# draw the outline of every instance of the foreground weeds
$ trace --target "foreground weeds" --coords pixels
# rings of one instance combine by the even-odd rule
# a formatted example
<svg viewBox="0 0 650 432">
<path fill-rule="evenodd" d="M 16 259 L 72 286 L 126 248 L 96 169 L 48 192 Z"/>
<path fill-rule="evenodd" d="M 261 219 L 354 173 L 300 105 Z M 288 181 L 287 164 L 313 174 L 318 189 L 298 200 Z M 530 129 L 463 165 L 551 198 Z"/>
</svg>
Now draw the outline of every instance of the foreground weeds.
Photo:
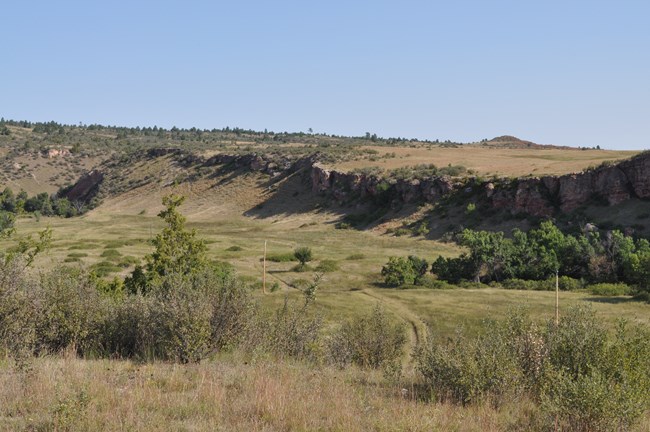
<svg viewBox="0 0 650 432">
<path fill-rule="evenodd" d="M 252 363 L 236 354 L 199 364 L 139 363 L 114 360 L 84 360 L 71 357 L 54 357 L 34 358 L 29 372 L 18 369 L 13 361 L 3 360 L 0 364 L 0 429 L 8 431 L 30 430 L 109 431 L 135 430 L 142 431 L 176 430 L 181 431 L 245 430 L 249 431 L 306 430 L 359 431 L 373 430 L 390 431 L 406 430 L 413 431 L 496 431 L 516 427 L 524 431 L 529 424 L 530 405 L 526 402 L 494 408 L 487 403 L 463 408 L 453 404 L 424 402 L 416 387 L 406 384 L 411 376 L 399 385 L 385 385 L 380 372 L 355 369 L 315 368 L 304 363 L 263 361 Z"/>
</svg>

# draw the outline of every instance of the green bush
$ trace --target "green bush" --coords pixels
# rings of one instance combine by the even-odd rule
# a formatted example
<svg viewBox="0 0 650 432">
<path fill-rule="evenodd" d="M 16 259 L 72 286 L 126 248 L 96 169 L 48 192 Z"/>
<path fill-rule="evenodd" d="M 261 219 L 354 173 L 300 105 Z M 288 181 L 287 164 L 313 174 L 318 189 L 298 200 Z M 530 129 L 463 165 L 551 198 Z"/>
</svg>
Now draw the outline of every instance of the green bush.
<svg viewBox="0 0 650 432">
<path fill-rule="evenodd" d="M 559 283 L 559 289 L 563 291 L 573 291 L 578 290 L 583 288 L 583 284 L 580 280 L 572 278 L 568 276 L 560 276 L 558 281 Z"/>
<path fill-rule="evenodd" d="M 346 260 L 361 260 L 366 258 L 365 254 L 361 253 L 355 253 L 353 254 L 352 254 L 347 257 L 346 256 Z"/>
<path fill-rule="evenodd" d="M 390 257 L 388 263 L 382 267 L 381 273 L 384 278 L 384 282 L 387 286 L 394 287 L 400 287 L 406 285 L 411 285 L 418 284 L 426 273 L 429 266 L 427 261 L 418 257 L 412 255 L 406 258 L 400 257 Z"/>
<path fill-rule="evenodd" d="M 594 295 L 603 296 L 616 296 L 631 295 L 632 290 L 627 284 L 621 283 L 600 283 L 598 284 L 593 284 L 588 287 L 590 293 Z"/>
<path fill-rule="evenodd" d="M 647 328 L 631 327 L 621 320 L 614 336 L 610 337 L 606 329 L 591 309 L 574 307 L 568 310 L 558 326 L 550 322 L 544 339 L 548 354 L 546 380 L 541 390 L 542 411 L 558 417 L 564 430 L 591 431 L 628 430 L 640 417 L 650 404 L 650 333 Z"/>
<path fill-rule="evenodd" d="M 122 255 L 118 250 L 110 248 L 111 249 L 106 249 L 102 252 L 100 256 L 104 258 L 113 259 L 119 259 Z"/>
<path fill-rule="evenodd" d="M 266 256 L 267 261 L 274 262 L 292 262 L 298 261 L 293 252 L 287 252 L 285 253 L 271 253 L 267 254 L 267 258 Z"/>
<path fill-rule="evenodd" d="M 234 245 L 227 248 L 226 251 L 232 252 L 236 252 L 244 250 L 243 249 L 243 248 L 237 245 Z"/>
<path fill-rule="evenodd" d="M 324 273 L 333 272 L 339 270 L 339 266 L 337 261 L 333 260 L 329 260 L 325 259 L 327 260 L 322 260 L 316 268 L 315 271 Z"/>
<path fill-rule="evenodd" d="M 398 363 L 403 353 L 403 349 L 407 339 L 404 325 L 392 322 L 382 308 L 378 305 L 369 313 L 355 318 L 343 324 L 340 329 L 333 334 L 328 345 L 329 356 L 335 364 L 342 366 L 352 363 L 362 367 L 377 368 L 390 364 Z"/>
<path fill-rule="evenodd" d="M 443 280 L 437 279 L 432 275 L 427 274 L 420 279 L 419 284 L 423 287 L 431 289 L 453 289 L 457 286 L 452 285 L 447 282 Z"/>
<path fill-rule="evenodd" d="M 307 247 L 299 247 L 294 250 L 294 254 L 295 258 L 299 261 L 301 266 L 305 266 L 307 262 L 310 262 L 313 258 L 313 254 L 311 248 Z"/>
</svg>

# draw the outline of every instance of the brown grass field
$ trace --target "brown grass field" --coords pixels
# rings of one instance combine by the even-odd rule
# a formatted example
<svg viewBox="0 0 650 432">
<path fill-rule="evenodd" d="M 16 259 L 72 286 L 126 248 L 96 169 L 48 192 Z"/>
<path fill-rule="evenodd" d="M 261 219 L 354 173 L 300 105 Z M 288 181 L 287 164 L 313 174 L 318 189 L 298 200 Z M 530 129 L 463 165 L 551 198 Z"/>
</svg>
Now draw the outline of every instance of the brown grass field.
<svg viewBox="0 0 650 432">
<path fill-rule="evenodd" d="M 346 171 L 357 169 L 367 166 L 376 166 L 386 170 L 421 164 L 433 164 L 439 167 L 450 165 L 462 165 L 482 175 L 513 176 L 526 176 L 559 175 L 581 171 L 591 166 L 596 166 L 605 161 L 615 161 L 633 157 L 638 151 L 586 150 L 558 148 L 540 149 L 520 149 L 485 147 L 476 145 L 454 148 L 448 148 L 435 146 L 399 147 L 369 146 L 363 147 L 377 152 L 375 160 L 362 159 L 338 163 L 333 167 Z M 395 157 L 382 157 L 393 153 Z"/>
</svg>

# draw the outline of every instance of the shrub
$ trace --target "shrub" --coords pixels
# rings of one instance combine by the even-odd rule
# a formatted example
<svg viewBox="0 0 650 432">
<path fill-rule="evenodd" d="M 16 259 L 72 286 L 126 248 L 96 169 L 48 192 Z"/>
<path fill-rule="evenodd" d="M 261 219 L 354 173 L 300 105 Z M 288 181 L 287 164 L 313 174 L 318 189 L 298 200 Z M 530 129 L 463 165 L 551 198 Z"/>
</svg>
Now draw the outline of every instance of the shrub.
<svg viewBox="0 0 650 432">
<path fill-rule="evenodd" d="M 313 256 L 311 248 L 307 247 L 299 247 L 294 250 L 294 254 L 295 258 L 299 261 L 301 266 L 305 266 L 307 262 L 311 261 L 313 258 Z"/>
<path fill-rule="evenodd" d="M 429 266 L 426 260 L 412 255 L 407 258 L 397 257 L 390 257 L 388 263 L 383 266 L 381 273 L 384 278 L 385 284 L 392 287 L 398 287 L 408 285 L 419 284 L 421 280 L 426 273 Z"/>
<path fill-rule="evenodd" d="M 339 266 L 337 261 L 333 260 L 322 260 L 316 268 L 315 271 L 324 273 L 333 272 L 339 270 Z"/>
<path fill-rule="evenodd" d="M 624 321 L 620 322 L 614 337 L 609 337 L 605 328 L 590 308 L 570 308 L 558 325 L 549 324 L 545 342 L 548 352 L 547 380 L 542 388 L 541 397 L 543 411 L 558 417 L 564 429 L 580 431 L 606 431 L 619 429 L 626 430 L 639 418 L 650 403 L 650 331 L 637 327 L 629 328 Z"/>
<path fill-rule="evenodd" d="M 603 296 L 618 296 L 627 295 L 631 294 L 632 290 L 627 284 L 621 283 L 601 283 L 597 284 L 591 285 L 588 288 L 590 293 L 594 295 Z"/>
<path fill-rule="evenodd" d="M 59 352 L 69 347 L 74 347 L 81 353 L 95 348 L 96 334 L 105 313 L 104 303 L 88 275 L 80 270 L 67 267 L 59 267 L 41 277 L 40 284 L 41 291 L 38 308 L 39 318 L 36 322 L 37 351 L 50 352 Z"/>
<path fill-rule="evenodd" d="M 144 359 L 162 358 L 185 363 L 199 361 L 213 352 L 235 346 L 250 326 L 255 310 L 249 293 L 243 284 L 229 268 L 216 264 L 192 275 L 173 274 L 165 276 L 144 295 L 137 293 L 114 303 L 112 315 L 103 323 L 101 345 L 105 354 Z"/>
<path fill-rule="evenodd" d="M 243 249 L 243 248 L 237 245 L 233 245 L 226 249 L 226 251 L 235 252 L 244 250 Z"/>
<path fill-rule="evenodd" d="M 366 256 L 362 253 L 355 253 L 350 255 L 345 259 L 348 260 L 361 260 L 366 258 Z"/>
<path fill-rule="evenodd" d="M 0 350 L 6 351 L 11 354 L 23 356 L 32 354 L 36 345 L 35 324 L 39 316 L 37 305 L 38 286 L 26 278 L 24 263 L 19 259 L 8 261 L 0 260 Z"/>
<path fill-rule="evenodd" d="M 406 332 L 403 324 L 393 323 L 382 308 L 378 305 L 368 314 L 359 316 L 343 324 L 340 329 L 333 334 L 328 345 L 330 358 L 337 364 L 342 366 L 351 363 L 364 367 L 377 368 L 390 364 L 398 363 L 403 353 L 403 349 L 406 342 Z"/>
<path fill-rule="evenodd" d="M 394 287 L 399 287 L 407 284 L 411 285 L 415 283 L 416 273 L 411 263 L 407 258 L 399 257 L 390 257 L 388 263 L 382 267 L 381 273 L 384 278 L 384 281 L 387 286 Z"/>
<path fill-rule="evenodd" d="M 419 284 L 425 288 L 434 289 L 452 289 L 456 288 L 456 287 L 443 280 L 437 279 L 433 276 L 428 274 L 421 277 Z"/>
<path fill-rule="evenodd" d="M 514 395 L 523 389 L 523 374 L 519 366 L 515 352 L 510 344 L 511 338 L 505 325 L 490 321 L 478 337 L 469 339 L 460 333 L 446 343 L 440 343 L 431 334 L 423 346 L 419 348 L 415 355 L 417 368 L 432 392 L 441 400 L 449 398 L 464 404 L 489 398 L 496 403 L 506 397 Z"/>
<path fill-rule="evenodd" d="M 91 266 L 91 271 L 95 273 L 97 276 L 102 277 L 106 276 L 112 273 L 120 272 L 123 269 L 110 261 L 101 261 Z"/>
<path fill-rule="evenodd" d="M 322 320 L 320 316 L 314 313 L 312 306 L 314 298 L 313 292 L 317 287 L 317 280 L 309 287 L 305 288 L 305 300 L 302 304 L 290 301 L 286 296 L 283 305 L 272 314 L 259 314 L 247 336 L 243 346 L 246 350 L 258 353 L 263 352 L 282 358 L 288 357 L 316 361 L 322 356 L 322 351 L 320 333 L 322 326 Z"/>
<path fill-rule="evenodd" d="M 288 262 L 297 261 L 297 259 L 294 254 L 295 253 L 288 252 L 286 253 L 271 253 L 267 254 L 267 258 L 266 256 L 267 261 L 276 262 Z"/>
</svg>

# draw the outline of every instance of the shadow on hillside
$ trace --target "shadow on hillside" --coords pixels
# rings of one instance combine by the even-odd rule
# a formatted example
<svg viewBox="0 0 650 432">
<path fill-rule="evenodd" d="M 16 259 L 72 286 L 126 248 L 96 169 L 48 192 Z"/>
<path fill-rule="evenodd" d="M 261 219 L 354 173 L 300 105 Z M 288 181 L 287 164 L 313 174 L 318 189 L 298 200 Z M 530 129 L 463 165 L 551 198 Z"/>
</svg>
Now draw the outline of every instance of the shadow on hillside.
<svg viewBox="0 0 650 432">
<path fill-rule="evenodd" d="M 352 198 L 346 203 L 340 204 L 332 197 L 319 194 L 311 191 L 311 180 L 305 171 L 299 171 L 289 175 L 276 178 L 272 178 L 260 184 L 264 190 L 263 195 L 264 201 L 256 206 L 244 212 L 245 216 L 260 219 L 283 217 L 312 213 L 327 215 L 330 220 L 327 224 L 336 224 L 340 222 L 349 223 L 351 229 L 362 230 L 368 230 L 390 221 L 408 218 L 418 211 L 417 205 L 405 205 L 398 209 L 391 209 L 388 203 L 384 207 L 374 204 L 368 199 Z M 362 221 L 356 223 L 349 221 Z"/>
</svg>

